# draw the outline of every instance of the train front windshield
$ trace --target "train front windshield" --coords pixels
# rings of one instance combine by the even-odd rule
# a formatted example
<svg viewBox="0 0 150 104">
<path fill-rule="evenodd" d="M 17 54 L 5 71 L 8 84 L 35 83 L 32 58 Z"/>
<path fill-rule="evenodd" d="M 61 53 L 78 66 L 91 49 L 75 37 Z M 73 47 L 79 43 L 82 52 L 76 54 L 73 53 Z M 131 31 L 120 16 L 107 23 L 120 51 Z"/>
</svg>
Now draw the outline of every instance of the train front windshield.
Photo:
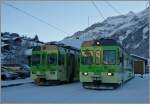
<svg viewBox="0 0 150 104">
<path fill-rule="evenodd" d="M 33 54 L 31 58 L 32 62 L 32 65 L 35 65 L 40 64 L 40 54 Z"/>
<path fill-rule="evenodd" d="M 48 64 L 57 64 L 57 54 L 53 53 L 49 54 L 48 54 L 47 58 Z"/>
<path fill-rule="evenodd" d="M 91 64 L 93 64 L 93 51 L 82 51 L 81 63 L 86 65 Z"/>
<path fill-rule="evenodd" d="M 103 60 L 104 64 L 115 64 L 116 62 L 116 51 L 112 50 L 107 50 L 103 51 Z"/>
</svg>

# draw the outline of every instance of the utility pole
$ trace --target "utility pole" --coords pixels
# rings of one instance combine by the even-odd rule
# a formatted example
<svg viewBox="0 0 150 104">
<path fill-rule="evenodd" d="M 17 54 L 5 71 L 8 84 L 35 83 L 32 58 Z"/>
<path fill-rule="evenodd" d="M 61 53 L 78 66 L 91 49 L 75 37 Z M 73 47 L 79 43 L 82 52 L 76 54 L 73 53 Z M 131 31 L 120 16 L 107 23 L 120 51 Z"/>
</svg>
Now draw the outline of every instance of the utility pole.
<svg viewBox="0 0 150 104">
<path fill-rule="evenodd" d="M 89 26 L 89 15 L 88 17 L 88 28 Z"/>
</svg>

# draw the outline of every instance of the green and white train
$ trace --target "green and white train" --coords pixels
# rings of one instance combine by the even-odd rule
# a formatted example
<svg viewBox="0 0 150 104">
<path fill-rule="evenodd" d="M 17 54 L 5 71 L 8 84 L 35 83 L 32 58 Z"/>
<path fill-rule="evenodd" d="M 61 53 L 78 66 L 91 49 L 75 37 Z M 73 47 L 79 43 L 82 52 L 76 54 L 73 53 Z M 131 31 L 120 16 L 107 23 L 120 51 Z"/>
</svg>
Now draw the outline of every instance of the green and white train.
<svg viewBox="0 0 150 104">
<path fill-rule="evenodd" d="M 39 47 L 34 47 L 32 52 L 31 63 L 31 77 L 37 85 L 44 85 L 59 84 L 62 82 L 68 82 L 75 81 L 79 80 L 79 68 L 80 62 L 79 64 L 80 56 L 79 58 L 80 53 L 79 50 L 73 47 L 64 45 L 65 44 L 59 44 L 55 42 L 51 42 Z"/>
<path fill-rule="evenodd" d="M 107 38 L 103 38 L 98 40 L 85 41 L 82 43 L 80 51 L 77 49 L 73 47 L 62 44 L 54 43 L 55 42 L 48 43 L 40 47 L 37 47 L 33 48 L 32 54 L 31 73 L 31 77 L 34 81 L 36 84 L 41 85 L 58 84 L 62 82 L 68 82 L 80 80 L 84 88 L 92 88 L 96 89 L 107 88 L 115 88 L 132 78 L 134 77 L 133 62 L 132 58 L 130 55 L 119 43 L 112 39 Z"/>
<path fill-rule="evenodd" d="M 127 52 L 119 43 L 112 39 L 107 38 L 103 38 L 99 40 L 84 41 L 82 44 L 81 49 L 81 53 L 80 72 L 80 83 L 81 81 L 84 88 L 102 89 L 107 87 L 108 88 L 115 88 L 132 78 L 134 77 L 134 72 L 132 62 L 133 61 L 131 56 Z"/>
</svg>

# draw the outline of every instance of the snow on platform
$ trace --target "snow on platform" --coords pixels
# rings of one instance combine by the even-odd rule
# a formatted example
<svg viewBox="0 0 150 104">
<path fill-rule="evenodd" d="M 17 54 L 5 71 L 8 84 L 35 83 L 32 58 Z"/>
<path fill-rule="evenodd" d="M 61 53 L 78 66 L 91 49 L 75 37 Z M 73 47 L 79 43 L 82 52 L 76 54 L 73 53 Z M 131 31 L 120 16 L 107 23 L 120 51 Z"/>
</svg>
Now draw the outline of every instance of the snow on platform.
<svg viewBox="0 0 150 104">
<path fill-rule="evenodd" d="M 142 78 L 138 76 L 137 76 L 125 84 L 124 85 L 124 86 L 119 88 L 115 90 L 94 90 L 86 89 L 82 88 L 82 86 L 80 82 L 73 83 L 56 86 L 37 86 L 32 83 L 25 84 L 23 85 L 10 87 L 2 88 L 2 102 L 5 103 L 50 103 L 120 103 L 144 103 L 148 104 L 148 97 L 149 99 L 148 92 L 149 92 L 148 87 L 148 75 L 144 75 L 144 77 Z"/>
<path fill-rule="evenodd" d="M 6 87 L 13 86 L 20 85 L 33 82 L 30 78 L 25 78 L 27 79 L 21 79 L 11 80 L 1 81 L 1 87 Z"/>
</svg>

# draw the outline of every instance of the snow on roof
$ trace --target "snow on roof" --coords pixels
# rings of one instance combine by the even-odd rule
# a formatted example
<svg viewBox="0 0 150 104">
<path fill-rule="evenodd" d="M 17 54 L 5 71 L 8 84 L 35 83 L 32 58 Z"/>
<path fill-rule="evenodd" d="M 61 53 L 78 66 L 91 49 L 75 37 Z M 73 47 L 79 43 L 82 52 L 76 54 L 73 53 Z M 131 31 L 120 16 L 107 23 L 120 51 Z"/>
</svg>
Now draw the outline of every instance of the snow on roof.
<svg viewBox="0 0 150 104">
<path fill-rule="evenodd" d="M 11 39 L 16 40 L 17 39 L 21 39 L 21 37 L 14 37 Z"/>
<path fill-rule="evenodd" d="M 9 38 L 4 37 L 6 38 L 2 37 L 0 38 L 5 41 L 6 40 L 12 40 L 10 39 L 14 40 L 17 39 L 21 39 L 21 37 L 17 37 Z"/>
<path fill-rule="evenodd" d="M 32 49 L 28 49 L 26 50 L 25 51 L 25 55 L 32 55 Z"/>
<path fill-rule="evenodd" d="M 2 47 L 6 46 L 10 46 L 7 44 L 3 44 Z"/>
<path fill-rule="evenodd" d="M 1 47 L 3 47 L 8 45 L 10 44 L 6 44 L 3 42 L 1 42 Z"/>
<path fill-rule="evenodd" d="M 0 37 L 2 38 L 0 39 L 5 41 L 6 40 L 10 40 L 12 38 L 8 38 Z"/>
<path fill-rule="evenodd" d="M 73 46 L 74 47 L 80 49 L 81 43 L 84 41 L 82 39 L 78 40 L 80 39 L 76 40 L 78 39 L 65 39 L 61 41 L 63 43 L 67 45 Z"/>
<path fill-rule="evenodd" d="M 144 57 L 133 54 L 130 55 L 136 57 L 146 60 L 148 60 L 148 58 L 144 58 Z"/>
</svg>

